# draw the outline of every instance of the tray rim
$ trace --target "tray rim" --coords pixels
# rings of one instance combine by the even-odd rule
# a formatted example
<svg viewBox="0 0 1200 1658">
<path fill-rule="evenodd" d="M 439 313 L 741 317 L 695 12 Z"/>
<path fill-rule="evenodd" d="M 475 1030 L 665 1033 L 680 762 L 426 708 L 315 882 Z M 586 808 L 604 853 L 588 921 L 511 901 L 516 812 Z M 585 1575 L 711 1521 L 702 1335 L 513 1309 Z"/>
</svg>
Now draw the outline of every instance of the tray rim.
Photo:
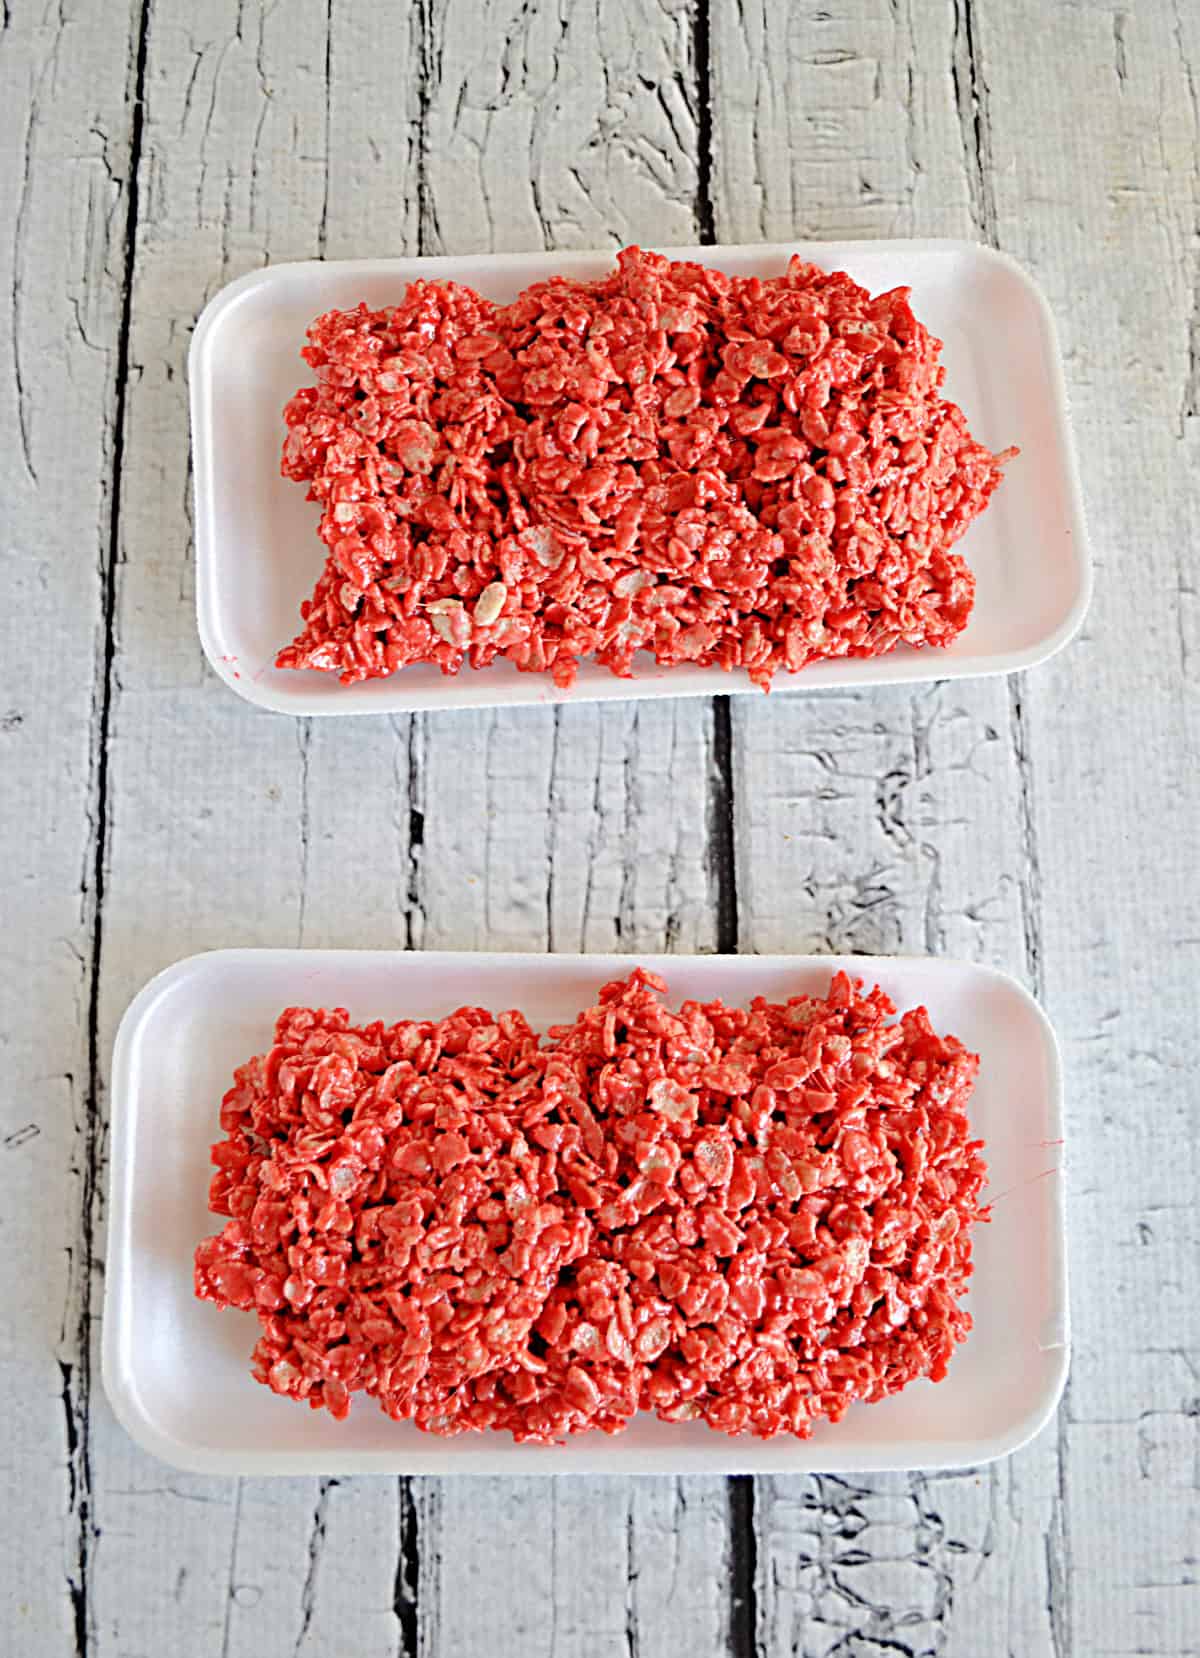
<svg viewBox="0 0 1200 1658">
<path fill-rule="evenodd" d="M 448 678 L 446 699 L 434 702 L 404 694 L 402 672 L 385 681 L 395 692 L 366 706 L 351 699 L 315 697 L 299 681 L 293 693 L 241 674 L 221 648 L 216 593 L 213 473 L 211 339 L 242 299 L 290 274 L 302 271 L 346 273 L 359 269 L 394 268 L 398 275 L 468 278 L 476 270 L 505 270 L 544 262 L 547 275 L 612 262 L 617 249 L 602 249 L 286 260 L 260 267 L 230 281 L 206 302 L 197 320 L 188 354 L 189 409 L 193 466 L 193 527 L 196 621 L 203 652 L 211 668 L 236 694 L 257 707 L 298 717 L 341 717 L 520 706 L 564 706 L 605 701 L 754 694 L 758 689 L 743 675 L 705 669 L 707 684 L 671 682 L 686 669 L 665 670 L 564 692 L 542 681 L 546 676 L 518 676 L 497 686 L 473 683 L 470 670 Z M 667 257 L 696 259 L 710 265 L 726 255 L 782 259 L 798 252 L 817 261 L 847 259 L 846 250 L 885 251 L 901 248 L 916 256 L 969 256 L 1005 272 L 1023 288 L 1038 314 L 1051 390 L 1051 411 L 1062 449 L 1066 502 L 1077 581 L 1071 608 L 1050 633 L 1022 650 L 992 653 L 990 658 L 948 658 L 936 651 L 916 651 L 871 659 L 877 665 L 874 677 L 816 681 L 812 672 L 858 659 L 816 664 L 774 684 L 774 695 L 846 692 L 882 685 L 927 683 L 941 679 L 986 678 L 1026 671 L 1052 658 L 1078 634 L 1092 601 L 1094 572 L 1084 513 L 1078 455 L 1073 435 L 1061 343 L 1052 308 L 1040 284 L 1020 262 L 1002 250 L 967 238 L 899 238 L 652 246 Z"/>
<path fill-rule="evenodd" d="M 1034 996 L 1009 972 L 991 965 L 953 957 L 906 954 L 861 957 L 786 953 L 597 954 L 576 952 L 447 950 L 425 951 L 234 946 L 201 951 L 178 960 L 152 977 L 131 999 L 117 1029 L 111 1066 L 108 1232 L 101 1340 L 101 1370 L 104 1389 L 117 1420 L 137 1445 L 165 1462 L 192 1473 L 242 1476 L 363 1473 L 441 1477 L 587 1477 L 605 1472 L 603 1446 L 595 1445 L 597 1466 L 562 1468 L 544 1464 L 545 1447 L 530 1447 L 527 1467 L 506 1438 L 498 1449 L 482 1434 L 472 1442 L 483 1450 L 476 1467 L 410 1467 L 403 1454 L 382 1464 L 380 1451 L 346 1449 L 331 1460 L 319 1446 L 312 1451 L 240 1451 L 190 1444 L 162 1431 L 143 1402 L 133 1367 L 127 1360 L 122 1308 L 129 1305 L 133 1262 L 129 1234 L 134 1198 L 132 1079 L 135 1050 L 145 1024 L 160 999 L 190 974 L 230 958 L 279 962 L 315 958 L 414 958 L 448 967 L 484 960 L 498 970 L 533 960 L 593 965 L 598 976 L 701 959 L 736 969 L 738 963 L 765 963 L 780 970 L 860 966 L 868 979 L 873 965 L 933 964 L 940 970 L 969 972 L 1013 992 L 1038 1033 L 1047 1065 L 1047 1104 L 1053 1136 L 1062 1145 L 1057 1179 L 1050 1183 L 1051 1273 L 1056 1303 L 1052 1338 L 1040 1343 L 1040 1352 L 1057 1355 L 1053 1371 L 1033 1405 L 1002 1431 L 964 1441 L 962 1448 L 928 1461 L 866 1455 L 777 1468 L 773 1472 L 879 1472 L 912 1469 L 952 1469 L 987 1465 L 1023 1447 L 1047 1425 L 1058 1408 L 1070 1366 L 1071 1346 L 1065 1187 L 1067 1153 L 1061 1052 L 1054 1027 Z M 669 1453 L 644 1469 L 620 1469 L 624 1475 L 732 1474 L 763 1471 L 739 1460 L 740 1438 L 713 1436 L 724 1453 L 719 1467 L 673 1463 Z M 772 1444 L 807 1446 L 812 1442 L 776 1440 Z"/>
</svg>

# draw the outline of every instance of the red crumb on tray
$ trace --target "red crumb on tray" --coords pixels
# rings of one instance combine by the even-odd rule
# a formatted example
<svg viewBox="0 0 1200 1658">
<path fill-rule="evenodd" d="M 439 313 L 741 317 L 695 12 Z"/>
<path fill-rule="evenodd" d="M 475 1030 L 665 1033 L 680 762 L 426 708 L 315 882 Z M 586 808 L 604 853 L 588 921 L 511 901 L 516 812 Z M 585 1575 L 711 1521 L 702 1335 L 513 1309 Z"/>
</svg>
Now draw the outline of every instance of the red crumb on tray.
<svg viewBox="0 0 1200 1658">
<path fill-rule="evenodd" d="M 330 671 L 347 684 L 427 661 L 449 675 L 503 658 L 569 687 L 583 657 L 629 677 L 638 651 L 667 666 L 685 662 L 745 670 L 759 686 L 819 658 L 877 656 L 899 645 L 945 647 L 967 625 L 975 579 L 953 547 L 999 483 L 1004 461 L 972 439 L 960 408 L 941 397 L 940 342 L 913 316 L 906 287 L 874 297 L 847 277 L 794 259 L 779 279 L 742 278 L 630 248 L 607 277 L 590 283 L 559 277 L 533 285 L 504 308 L 457 284 L 416 280 L 395 308 L 327 313 L 312 324 L 304 353 L 318 380 L 289 401 L 282 470 L 320 503 L 326 566 L 302 612 L 303 632 L 277 656 L 278 667 Z"/>
<path fill-rule="evenodd" d="M 209 1206 L 229 1221 L 196 1250 L 196 1294 L 217 1304 L 257 1311 L 261 1327 L 252 1370 L 272 1390 L 345 1417 L 355 1391 L 372 1395 L 391 1416 L 440 1434 L 496 1428 L 541 1444 L 593 1427 L 616 1433 L 641 1409 L 668 1421 L 701 1420 L 725 1433 L 808 1435 L 817 1418 L 837 1420 L 854 1400 L 877 1401 L 922 1376 L 940 1381 L 971 1320 L 959 1303 L 971 1272 L 970 1226 L 981 1218 L 985 1165 L 965 1113 L 979 1061 L 916 1009 L 893 1023 L 891 1001 L 836 974 L 828 994 L 730 1010 L 717 1001 L 668 1010 L 661 981 L 641 970 L 601 991 L 599 1002 L 541 1042 L 520 1014 L 463 1008 L 444 1020 L 352 1027 L 345 1011 L 286 1010 L 270 1052 L 242 1067 L 223 1103 Z"/>
</svg>

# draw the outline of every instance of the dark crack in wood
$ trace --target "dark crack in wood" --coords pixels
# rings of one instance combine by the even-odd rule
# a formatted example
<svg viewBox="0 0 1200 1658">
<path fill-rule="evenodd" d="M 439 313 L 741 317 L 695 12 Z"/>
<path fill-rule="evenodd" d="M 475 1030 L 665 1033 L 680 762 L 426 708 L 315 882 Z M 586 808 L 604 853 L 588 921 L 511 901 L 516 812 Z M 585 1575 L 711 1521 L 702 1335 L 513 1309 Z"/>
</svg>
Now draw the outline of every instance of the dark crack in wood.
<svg viewBox="0 0 1200 1658">
<path fill-rule="evenodd" d="M 716 950 L 721 953 L 735 953 L 738 949 L 739 927 L 734 811 L 733 744 L 730 698 L 723 696 L 714 699 L 712 709 L 711 777 L 709 838 L 711 867 L 716 909 Z"/>
<path fill-rule="evenodd" d="M 695 215 L 699 241 L 703 246 L 716 243 L 716 233 L 712 183 L 713 149 L 711 32 L 710 27 L 710 0 L 694 0 L 692 27 L 692 49 L 697 150 Z"/>
<path fill-rule="evenodd" d="M 729 1547 L 730 1556 L 729 1647 L 732 1658 L 757 1658 L 759 1651 L 757 1589 L 757 1533 L 755 1513 L 755 1483 L 752 1475 L 730 1477 L 728 1485 Z"/>
<path fill-rule="evenodd" d="M 307 1566 L 300 1599 L 301 1622 L 293 1650 L 293 1658 L 300 1658 L 301 1650 L 311 1624 L 315 1610 L 318 1575 L 326 1538 L 330 1492 L 341 1483 L 336 1478 L 323 1478 L 319 1481 L 317 1498 L 311 1518 L 307 1551 Z"/>
<path fill-rule="evenodd" d="M 104 1140 L 102 1068 L 105 1056 L 100 1033 L 100 993 L 104 932 L 104 902 L 109 844 L 109 747 L 115 682 L 117 569 L 120 562 L 122 492 L 124 476 L 126 402 L 129 377 L 133 284 L 139 216 L 139 172 L 142 159 L 147 56 L 151 9 L 150 0 L 142 0 L 133 41 L 131 87 L 131 128 L 122 268 L 122 297 L 115 366 L 111 481 L 107 540 L 100 563 L 101 635 L 93 694 L 90 751 L 90 853 L 81 896 L 91 921 L 87 994 L 87 1082 L 82 1131 L 81 1232 L 73 1263 L 77 1273 L 78 1299 L 73 1362 L 61 1365 L 70 1475 L 67 1575 L 73 1609 L 76 1658 L 87 1658 L 91 1648 L 90 1574 L 95 1537 L 91 1440 L 93 1289 L 98 1267 L 99 1189 Z"/>
<path fill-rule="evenodd" d="M 972 217 L 980 238 L 993 246 L 997 245 L 997 212 L 994 192 L 989 97 L 981 59 L 977 20 L 973 0 L 955 0 L 952 75 Z"/>
<path fill-rule="evenodd" d="M 417 1658 L 419 1638 L 419 1576 L 420 1568 L 419 1545 L 419 1522 L 414 1493 L 414 1481 L 403 1476 L 398 1482 L 399 1524 L 397 1559 L 393 1595 L 393 1607 L 398 1626 L 397 1658 Z"/>
</svg>

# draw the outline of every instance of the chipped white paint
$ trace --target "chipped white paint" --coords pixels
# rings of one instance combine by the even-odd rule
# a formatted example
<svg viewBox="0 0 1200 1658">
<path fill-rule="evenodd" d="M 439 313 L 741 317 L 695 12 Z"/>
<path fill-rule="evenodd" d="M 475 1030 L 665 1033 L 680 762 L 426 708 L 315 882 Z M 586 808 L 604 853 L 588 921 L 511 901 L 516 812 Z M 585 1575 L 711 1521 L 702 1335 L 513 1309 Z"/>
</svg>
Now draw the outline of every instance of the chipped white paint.
<svg viewBox="0 0 1200 1658">
<path fill-rule="evenodd" d="M 1017 159 L 993 172 L 997 236 L 1040 277 L 1061 320 L 1098 564 L 1098 596 L 1080 644 L 1024 687 L 1030 842 L 1036 850 L 1036 937 L 1042 994 L 1062 1034 L 1069 1069 L 1076 1363 L 1058 1429 L 1063 1634 L 1077 1652 L 1200 1651 L 1197 1579 L 1200 1323 L 1193 1274 L 1200 1244 L 1195 1196 L 1200 1176 L 1195 1078 L 1200 1024 L 1200 886 L 1195 877 L 1200 729 L 1196 524 L 1200 510 L 1200 17 L 1195 6 L 1161 4 L 1042 17 L 1036 5 L 1012 7 L 1003 38 L 1027 43 L 1014 53 L 985 15 L 981 36 L 991 153 Z M 1114 642 L 1133 625 L 1137 648 L 1124 654 Z M 1096 1517 L 1120 1512 L 1115 1540 Z M 1028 109 L 1042 111 L 1037 134 L 1027 128 Z"/>
<path fill-rule="evenodd" d="M 340 0 L 147 0 L 130 16 L 93 3 L 57 12 L 10 0 L 0 33 L 0 134 L 4 147 L 0 330 L 5 649 L 0 682 L 0 794 L 4 1112 L 4 1390 L 20 1409 L 1 1458 L 7 1521 L 0 1590 L 21 1658 L 159 1653 L 472 1655 L 713 1654 L 1096 1658 L 1198 1651 L 1196 1210 L 1197 915 L 1197 435 L 1200 431 L 1200 23 L 1194 7 L 848 0 L 818 9 L 772 0 L 603 0 L 600 5 L 434 0 L 371 9 Z M 759 1481 L 220 1482 L 178 1475 L 136 1452 L 110 1418 L 88 1360 L 103 1234 L 104 1083 L 111 1033 L 130 993 L 156 969 L 187 951 L 235 942 L 689 951 L 737 941 L 741 948 L 942 949 L 1011 966 L 1039 988 L 1063 1034 L 1069 1064 L 1076 1367 L 1059 1424 L 1003 1466 L 968 1475 Z M 192 624 L 184 357 L 193 316 L 221 282 L 264 261 L 311 255 L 686 241 L 715 230 L 722 238 L 974 233 L 1022 257 L 1044 282 L 1060 318 L 1101 577 L 1086 635 L 1060 660 L 1021 681 L 798 698 L 298 724 L 248 710 L 205 672 Z M 1112 641 L 1132 620 L 1141 648 L 1123 661 Z"/>
</svg>

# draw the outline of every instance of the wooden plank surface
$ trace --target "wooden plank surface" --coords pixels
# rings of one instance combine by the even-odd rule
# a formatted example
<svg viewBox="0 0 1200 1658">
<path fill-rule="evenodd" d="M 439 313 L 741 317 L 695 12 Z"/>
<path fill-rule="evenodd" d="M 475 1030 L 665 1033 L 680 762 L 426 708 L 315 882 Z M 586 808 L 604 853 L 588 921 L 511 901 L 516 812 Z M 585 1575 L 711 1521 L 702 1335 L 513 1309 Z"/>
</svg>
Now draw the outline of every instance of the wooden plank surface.
<svg viewBox="0 0 1200 1658">
<path fill-rule="evenodd" d="M 0 312 L 5 651 L 0 678 L 3 845 L 0 1040 L 13 1083 L 5 1102 L 4 1386 L 20 1406 L 1 1464 L 7 1502 L 0 1603 L 21 1655 L 282 1654 L 718 1654 L 1094 1658 L 1198 1652 L 1196 1207 L 1197 915 L 1197 435 L 1200 430 L 1200 21 L 1193 8 L 920 0 L 796 7 L 781 0 L 428 1 L 370 9 L 341 0 L 150 0 L 121 15 L 94 4 L 48 11 L 13 0 L 0 33 L 1 192 L 6 306 Z M 1068 1069 L 1076 1366 L 1057 1425 L 1002 1466 L 961 1475 L 707 1481 L 216 1481 L 174 1474 L 130 1445 L 100 1396 L 94 1346 L 102 1285 L 107 1061 L 116 1022 L 137 985 L 177 956 L 215 944 L 272 943 L 547 949 L 932 950 L 995 962 L 1025 976 L 1060 1027 Z M 193 627 L 185 357 L 194 316 L 223 281 L 268 261 L 309 256 L 682 242 L 719 239 L 967 234 L 1006 248 L 1036 272 L 1060 320 L 1098 568 L 1098 598 L 1080 641 L 1024 679 L 841 695 L 296 723 L 244 707 L 204 668 Z"/>
<path fill-rule="evenodd" d="M 1033 40 L 1036 6 L 1014 7 L 1015 53 L 993 26 L 982 31 L 988 98 L 981 125 L 985 154 L 1013 154 L 1015 166 L 993 169 L 994 224 L 1002 243 L 1038 275 L 1061 321 L 1097 562 L 1097 596 L 1081 641 L 1028 682 L 1025 706 L 1029 832 L 1036 852 L 1037 956 L 1044 1003 L 1058 1025 L 1069 1070 L 1076 1362 L 1058 1427 L 1063 1631 L 1077 1652 L 1200 1651 L 1195 1544 L 1200 1530 L 1197 1308 L 1185 1264 L 1197 1260 L 1197 1097 L 1189 1075 L 1196 1062 L 1200 891 L 1192 870 L 1200 805 L 1196 766 L 1200 688 L 1196 653 L 1200 408 L 1196 401 L 1200 306 L 1200 18 L 1193 7 L 1057 13 Z M 1122 1512 L 1117 1547 L 1093 1518 L 1113 1505 Z M 1040 133 L 1022 130 L 1029 107 L 1042 110 Z M 1136 647 L 1119 648 L 1133 621 Z"/>
<path fill-rule="evenodd" d="M 0 1179 L 3 1183 L 1 1389 L 8 1405 L 0 1467 L 4 1515 L 3 1617 L 12 1651 L 69 1653 L 83 1636 L 90 1578 L 90 1318 L 95 1260 L 89 1231 L 79 1221 L 94 1199 L 100 1117 L 96 1090 L 95 949 L 101 920 L 96 860 L 104 798 L 105 618 L 109 593 L 128 261 L 130 114 L 125 99 L 135 68 L 127 22 L 96 1 L 64 12 L 4 8 L 0 48 L 0 282 L 5 298 L 0 310 L 0 612 L 4 646 L 0 659 L 0 907 L 4 936 L 0 983 L 0 1046 L 5 1076 L 0 1121 Z"/>
</svg>

